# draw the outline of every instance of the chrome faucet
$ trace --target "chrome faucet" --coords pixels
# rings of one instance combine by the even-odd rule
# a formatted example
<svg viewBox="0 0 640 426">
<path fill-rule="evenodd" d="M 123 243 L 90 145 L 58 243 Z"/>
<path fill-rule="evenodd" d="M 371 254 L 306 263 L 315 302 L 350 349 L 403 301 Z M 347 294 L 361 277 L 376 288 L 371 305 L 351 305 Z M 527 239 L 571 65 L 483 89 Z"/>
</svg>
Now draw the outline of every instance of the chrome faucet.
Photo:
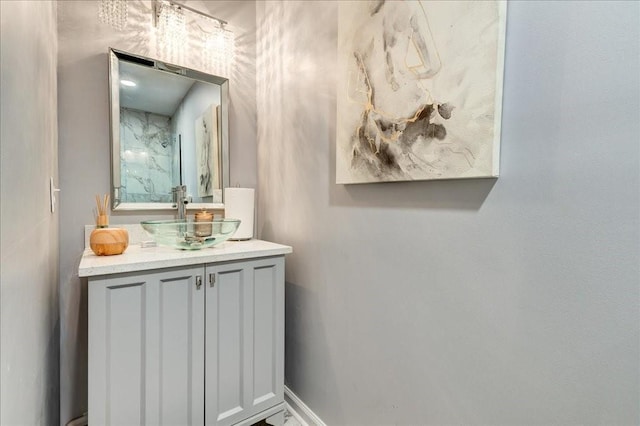
<svg viewBox="0 0 640 426">
<path fill-rule="evenodd" d="M 185 185 L 179 185 L 172 188 L 173 202 L 176 207 L 177 207 L 178 213 L 177 215 L 179 220 L 184 220 L 186 217 L 186 207 L 189 202 L 189 198 L 187 195 L 187 190 Z"/>
</svg>

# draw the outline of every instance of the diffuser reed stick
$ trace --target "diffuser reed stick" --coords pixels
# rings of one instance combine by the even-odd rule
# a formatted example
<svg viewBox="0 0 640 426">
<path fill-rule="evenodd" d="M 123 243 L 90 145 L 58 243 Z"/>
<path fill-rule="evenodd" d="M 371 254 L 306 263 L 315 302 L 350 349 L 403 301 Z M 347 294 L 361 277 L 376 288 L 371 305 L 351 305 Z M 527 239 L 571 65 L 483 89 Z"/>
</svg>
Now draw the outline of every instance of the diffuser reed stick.
<svg viewBox="0 0 640 426">
<path fill-rule="evenodd" d="M 97 219 L 96 224 L 98 228 L 104 228 L 108 227 L 109 223 L 107 214 L 108 208 L 109 198 L 109 194 L 105 194 L 103 198 L 96 194 L 95 196 L 97 211 Z"/>
</svg>

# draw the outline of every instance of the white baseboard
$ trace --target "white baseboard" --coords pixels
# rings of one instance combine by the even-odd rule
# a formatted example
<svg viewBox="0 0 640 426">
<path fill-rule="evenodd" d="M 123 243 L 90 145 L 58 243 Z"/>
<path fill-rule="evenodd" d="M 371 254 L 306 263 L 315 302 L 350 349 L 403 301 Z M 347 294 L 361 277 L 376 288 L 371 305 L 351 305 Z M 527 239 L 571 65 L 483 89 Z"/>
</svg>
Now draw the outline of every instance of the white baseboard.
<svg viewBox="0 0 640 426">
<path fill-rule="evenodd" d="M 302 400 L 301 400 L 287 387 L 285 385 L 285 407 L 293 417 L 295 417 L 302 426 L 327 426 Z M 74 419 L 68 422 L 66 426 L 88 426 L 88 417 L 86 413 L 82 416 Z"/>
<path fill-rule="evenodd" d="M 284 391 L 285 397 L 285 403 L 292 415 L 298 419 L 303 426 L 327 426 L 305 403 L 286 386 L 285 387 Z"/>
</svg>

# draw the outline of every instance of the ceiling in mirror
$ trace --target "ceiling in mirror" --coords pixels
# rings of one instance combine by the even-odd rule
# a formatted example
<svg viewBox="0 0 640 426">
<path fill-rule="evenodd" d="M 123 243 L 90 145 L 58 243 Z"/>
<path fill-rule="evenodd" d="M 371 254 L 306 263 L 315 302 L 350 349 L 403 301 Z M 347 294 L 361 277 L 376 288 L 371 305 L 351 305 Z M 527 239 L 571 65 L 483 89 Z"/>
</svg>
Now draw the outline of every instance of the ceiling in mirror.
<svg viewBox="0 0 640 426">
<path fill-rule="evenodd" d="M 124 61 L 120 62 L 120 106 L 137 110 L 150 112 L 171 117 L 175 112 L 188 92 L 195 82 L 193 79 L 184 77 L 180 75 L 157 71 L 156 69 Z"/>
</svg>

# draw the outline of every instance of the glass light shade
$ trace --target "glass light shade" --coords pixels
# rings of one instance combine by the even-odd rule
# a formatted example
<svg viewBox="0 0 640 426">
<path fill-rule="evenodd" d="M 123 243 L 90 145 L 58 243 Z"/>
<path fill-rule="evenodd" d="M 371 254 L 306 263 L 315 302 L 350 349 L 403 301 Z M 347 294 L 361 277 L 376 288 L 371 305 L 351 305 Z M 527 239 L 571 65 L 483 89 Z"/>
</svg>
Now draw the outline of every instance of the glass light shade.
<svg viewBox="0 0 640 426">
<path fill-rule="evenodd" d="M 233 61 L 235 53 L 235 39 L 232 32 L 220 26 L 216 26 L 211 33 L 204 34 L 204 48 L 202 54 L 202 60 L 204 68 L 219 75 L 230 76 L 230 65 Z"/>
<path fill-rule="evenodd" d="M 126 27 L 128 15 L 128 6 L 126 0 L 101 0 L 98 13 L 99 21 L 107 24 L 118 30 L 122 30 Z"/>
<path fill-rule="evenodd" d="M 161 2 L 159 6 L 159 14 L 156 27 L 157 31 L 157 36 L 158 50 L 166 60 L 172 61 L 175 63 L 181 63 L 184 56 L 184 50 L 187 40 L 187 25 L 184 10 L 179 5 L 175 5 L 167 2 Z"/>
</svg>

